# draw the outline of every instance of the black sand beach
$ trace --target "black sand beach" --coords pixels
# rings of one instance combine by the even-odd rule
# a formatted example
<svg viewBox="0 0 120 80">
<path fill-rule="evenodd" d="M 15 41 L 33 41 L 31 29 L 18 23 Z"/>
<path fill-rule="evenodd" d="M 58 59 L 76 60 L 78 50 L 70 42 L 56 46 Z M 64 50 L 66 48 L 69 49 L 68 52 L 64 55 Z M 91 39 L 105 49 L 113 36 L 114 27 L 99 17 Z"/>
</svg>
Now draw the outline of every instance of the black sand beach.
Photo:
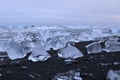
<svg viewBox="0 0 120 80">
<path fill-rule="evenodd" d="M 120 64 L 115 64 L 115 62 L 120 62 L 120 52 L 114 52 L 108 53 L 104 52 L 91 54 L 87 55 L 87 52 L 85 46 L 93 41 L 88 41 L 90 42 L 84 42 L 76 43 L 75 45 L 79 50 L 85 54 L 85 56 L 81 58 L 76 59 L 76 62 L 75 62 L 71 64 L 66 64 L 64 61 L 64 59 L 58 58 L 57 54 L 56 56 L 57 51 L 51 50 L 49 52 L 52 56 L 53 57 L 47 60 L 48 61 L 40 62 L 35 62 L 29 61 L 28 62 L 27 57 L 29 54 L 24 58 L 23 59 L 11 60 L 7 58 L 4 60 L 5 61 L 0 63 L 0 80 L 50 80 L 56 75 L 54 74 L 68 72 L 70 70 L 72 70 L 79 71 L 83 80 L 106 80 L 106 77 L 108 70 L 112 69 L 115 70 L 120 70 Z"/>
</svg>

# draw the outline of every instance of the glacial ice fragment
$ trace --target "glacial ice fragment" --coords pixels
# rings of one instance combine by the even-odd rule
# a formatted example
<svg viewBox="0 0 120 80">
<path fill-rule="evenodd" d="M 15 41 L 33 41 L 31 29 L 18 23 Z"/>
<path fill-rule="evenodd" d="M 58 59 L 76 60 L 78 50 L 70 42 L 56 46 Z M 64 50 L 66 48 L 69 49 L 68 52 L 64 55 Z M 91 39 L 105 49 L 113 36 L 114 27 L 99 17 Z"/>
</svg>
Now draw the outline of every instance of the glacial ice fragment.
<svg viewBox="0 0 120 80">
<path fill-rule="evenodd" d="M 98 53 L 102 52 L 102 48 L 100 43 L 98 42 L 94 42 L 90 44 L 89 44 L 86 46 L 88 54 L 93 53 Z"/>
<path fill-rule="evenodd" d="M 58 56 L 63 58 L 74 59 L 80 57 L 84 56 L 83 55 L 82 52 L 75 47 L 68 43 L 65 45 L 67 46 L 59 50 Z"/>
<path fill-rule="evenodd" d="M 111 52 L 120 51 L 120 42 L 116 41 L 108 40 L 110 41 L 106 41 L 105 44 L 105 49 L 103 49 L 107 52 Z"/>
<path fill-rule="evenodd" d="M 55 77 L 51 79 L 53 80 L 83 80 L 80 76 L 80 72 L 77 72 L 73 70 L 70 70 L 70 71 L 63 73 L 59 73 L 54 76 Z"/>
<path fill-rule="evenodd" d="M 44 47 L 40 42 L 35 42 L 37 43 L 33 43 L 34 48 L 33 46 L 32 51 L 32 52 L 28 59 L 33 61 L 34 62 L 40 61 L 44 61 L 51 57 L 49 53 L 46 51 Z"/>
<path fill-rule="evenodd" d="M 109 70 L 107 74 L 107 79 L 110 80 L 120 80 L 120 70 Z"/>
<path fill-rule="evenodd" d="M 10 59 L 12 59 L 23 58 L 26 54 L 27 52 L 17 43 L 13 41 L 12 41 L 8 43 L 6 49 L 8 55 Z"/>
</svg>

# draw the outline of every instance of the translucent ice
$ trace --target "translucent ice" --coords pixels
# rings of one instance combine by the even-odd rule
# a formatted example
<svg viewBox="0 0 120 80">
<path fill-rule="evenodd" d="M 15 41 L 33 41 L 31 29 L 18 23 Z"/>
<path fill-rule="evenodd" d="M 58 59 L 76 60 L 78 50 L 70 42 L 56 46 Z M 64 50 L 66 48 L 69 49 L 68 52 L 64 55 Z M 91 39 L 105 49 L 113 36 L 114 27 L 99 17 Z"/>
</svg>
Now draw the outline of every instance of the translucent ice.
<svg viewBox="0 0 120 80">
<path fill-rule="evenodd" d="M 73 46 L 69 43 L 68 43 L 65 45 L 67 46 L 59 50 L 58 56 L 64 58 L 74 59 L 80 57 L 84 56 L 83 55 L 82 52 L 75 47 Z"/>
<path fill-rule="evenodd" d="M 75 52 L 79 53 L 81 54 L 72 53 L 73 51 L 68 48 L 71 47 L 73 48 L 73 46 L 66 47 L 66 43 L 70 41 L 74 42 L 87 41 L 91 40 L 95 40 L 96 37 L 99 41 L 102 37 L 117 36 L 119 36 L 120 34 L 120 28 L 102 28 L 82 26 L 76 26 L 78 27 L 70 26 L 15 26 L 17 27 L 12 26 L 8 26 L 4 27 L 0 27 L 0 44 L 3 43 L 0 46 L 0 51 L 7 51 L 10 56 L 10 58 L 14 59 L 23 57 L 23 54 L 25 54 L 32 51 L 33 52 L 39 49 L 38 47 L 34 47 L 39 45 L 34 45 L 32 44 L 37 42 L 35 41 L 39 41 L 41 46 L 42 45 L 43 45 L 43 49 L 44 52 L 41 51 L 42 50 L 40 47 L 40 51 L 43 53 L 46 53 L 46 50 L 50 50 L 50 48 L 54 48 L 52 49 L 56 50 L 60 49 L 60 52 L 62 52 L 61 56 L 65 58 L 74 58 L 82 56 L 80 51 L 78 51 L 74 46 Z M 95 45 L 91 47 L 88 46 L 87 49 L 88 49 L 88 53 L 92 53 L 101 52 L 101 48 L 99 43 L 95 43 L 98 45 Z M 107 47 L 106 46 L 106 50 L 111 51 L 112 47 Z M 118 42 L 113 45 L 112 43 L 112 46 L 120 45 L 119 44 L 119 43 Z M 114 51 L 118 51 L 119 47 L 118 47 L 113 50 Z M 14 42 L 12 43 L 13 42 L 8 43 L 8 42 L 12 40 Z M 109 45 L 107 42 L 107 46 L 110 45 L 111 45 L 111 42 Z M 16 46 L 11 47 L 9 46 L 14 45 Z M 33 59 L 32 57 L 33 53 L 31 56 L 32 60 Z M 39 52 L 38 50 L 37 55 Z M 35 59 L 37 57 L 34 57 L 34 58 Z M 4 44 L 4 48 L 3 46 Z M 33 54 L 35 55 L 35 53 Z M 18 55 L 17 57 L 17 53 Z M 16 58 L 14 57 L 16 56 Z M 64 49 L 61 49 L 62 48 Z M 10 51 L 11 50 L 13 51 Z M 68 53 L 70 54 L 67 54 Z"/>
<path fill-rule="evenodd" d="M 120 51 L 120 42 L 111 40 L 107 41 L 105 43 L 105 49 L 103 49 L 107 52 L 111 52 Z"/>
<path fill-rule="evenodd" d="M 100 43 L 98 42 L 94 42 L 86 46 L 88 54 L 91 53 L 98 53 L 102 52 L 102 48 Z"/>
<path fill-rule="evenodd" d="M 110 80 L 120 80 L 120 70 L 109 70 L 107 74 L 107 79 Z"/>
<path fill-rule="evenodd" d="M 28 59 L 34 61 L 32 62 L 40 61 L 44 61 L 51 57 L 49 53 L 47 52 L 42 44 L 39 43 L 41 42 L 36 42 L 35 44 L 35 42 L 31 45 L 33 45 L 32 52 Z"/>
<path fill-rule="evenodd" d="M 51 80 L 83 80 L 80 76 L 80 72 L 77 72 L 73 70 L 71 70 L 68 72 L 56 74 L 54 78 Z"/>
<path fill-rule="evenodd" d="M 10 59 L 12 59 L 23 58 L 26 54 L 27 53 L 26 50 L 25 50 L 17 43 L 13 41 L 12 41 L 8 43 L 6 49 L 8 55 Z"/>
</svg>

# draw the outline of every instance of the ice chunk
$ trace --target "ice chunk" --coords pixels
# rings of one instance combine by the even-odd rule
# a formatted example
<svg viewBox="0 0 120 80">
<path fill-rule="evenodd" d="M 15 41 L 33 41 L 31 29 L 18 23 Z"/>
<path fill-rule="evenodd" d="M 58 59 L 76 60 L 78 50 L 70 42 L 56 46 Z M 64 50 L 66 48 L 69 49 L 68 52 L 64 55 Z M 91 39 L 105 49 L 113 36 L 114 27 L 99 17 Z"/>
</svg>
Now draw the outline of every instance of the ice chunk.
<svg viewBox="0 0 120 80">
<path fill-rule="evenodd" d="M 59 50 L 58 56 L 63 58 L 67 58 L 74 59 L 80 57 L 84 56 L 83 55 L 82 52 L 75 47 L 73 46 L 69 43 L 68 43 L 65 45 L 67 46 Z"/>
<path fill-rule="evenodd" d="M 33 47 L 34 46 L 32 50 L 32 54 L 29 56 L 29 60 L 32 60 L 33 62 L 40 61 L 44 61 L 51 57 L 49 53 L 45 50 L 44 46 L 40 44 L 42 43 L 38 42 L 35 42 L 37 43 L 33 43 Z"/>
<path fill-rule="evenodd" d="M 111 52 L 120 51 L 120 42 L 116 41 L 108 40 L 110 41 L 106 41 L 105 44 L 105 49 L 103 49 L 107 52 Z"/>
<path fill-rule="evenodd" d="M 107 79 L 112 80 L 120 80 L 120 70 L 114 70 L 116 71 L 112 70 L 109 70 L 107 74 Z"/>
<path fill-rule="evenodd" d="M 6 52 L 5 45 L 4 44 L 0 44 L 0 52 Z"/>
<path fill-rule="evenodd" d="M 25 50 L 17 43 L 13 41 L 12 41 L 8 43 L 6 49 L 8 55 L 10 59 L 12 59 L 23 58 L 26 54 L 27 53 L 26 50 Z"/>
<path fill-rule="evenodd" d="M 65 46 L 64 45 L 62 42 L 62 40 L 61 40 L 57 37 L 53 38 L 51 38 L 47 39 L 47 41 L 46 46 L 47 44 L 46 49 L 54 48 L 52 49 L 56 50 L 59 49 Z"/>
<path fill-rule="evenodd" d="M 88 54 L 93 53 L 98 53 L 102 52 L 102 48 L 100 43 L 98 42 L 94 42 L 86 46 Z"/>
<path fill-rule="evenodd" d="M 114 62 L 113 65 L 119 65 L 120 63 L 120 62 Z"/>
<path fill-rule="evenodd" d="M 68 72 L 56 74 L 54 78 L 51 80 L 83 80 L 80 76 L 80 72 L 77 72 L 73 70 L 71 70 Z"/>
</svg>

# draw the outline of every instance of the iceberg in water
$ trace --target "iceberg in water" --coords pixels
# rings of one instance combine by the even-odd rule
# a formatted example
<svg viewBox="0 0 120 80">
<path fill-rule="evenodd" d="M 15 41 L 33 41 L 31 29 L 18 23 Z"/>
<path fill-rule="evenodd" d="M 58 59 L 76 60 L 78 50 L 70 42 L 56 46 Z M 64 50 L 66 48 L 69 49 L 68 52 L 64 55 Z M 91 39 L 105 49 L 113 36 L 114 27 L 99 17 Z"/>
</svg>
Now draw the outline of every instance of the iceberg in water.
<svg viewBox="0 0 120 80">
<path fill-rule="evenodd" d="M 100 42 L 94 42 L 90 44 L 89 44 L 86 46 L 88 54 L 93 53 L 99 53 L 103 51 L 103 50 L 101 46 Z"/>
<path fill-rule="evenodd" d="M 120 80 L 120 70 L 109 70 L 107 74 L 107 79 L 110 80 Z"/>
<path fill-rule="evenodd" d="M 60 57 L 68 59 L 74 59 L 80 57 L 84 56 L 83 55 L 82 52 L 75 47 L 73 46 L 69 43 L 67 43 L 65 47 L 60 49 L 58 55 Z"/>
</svg>

